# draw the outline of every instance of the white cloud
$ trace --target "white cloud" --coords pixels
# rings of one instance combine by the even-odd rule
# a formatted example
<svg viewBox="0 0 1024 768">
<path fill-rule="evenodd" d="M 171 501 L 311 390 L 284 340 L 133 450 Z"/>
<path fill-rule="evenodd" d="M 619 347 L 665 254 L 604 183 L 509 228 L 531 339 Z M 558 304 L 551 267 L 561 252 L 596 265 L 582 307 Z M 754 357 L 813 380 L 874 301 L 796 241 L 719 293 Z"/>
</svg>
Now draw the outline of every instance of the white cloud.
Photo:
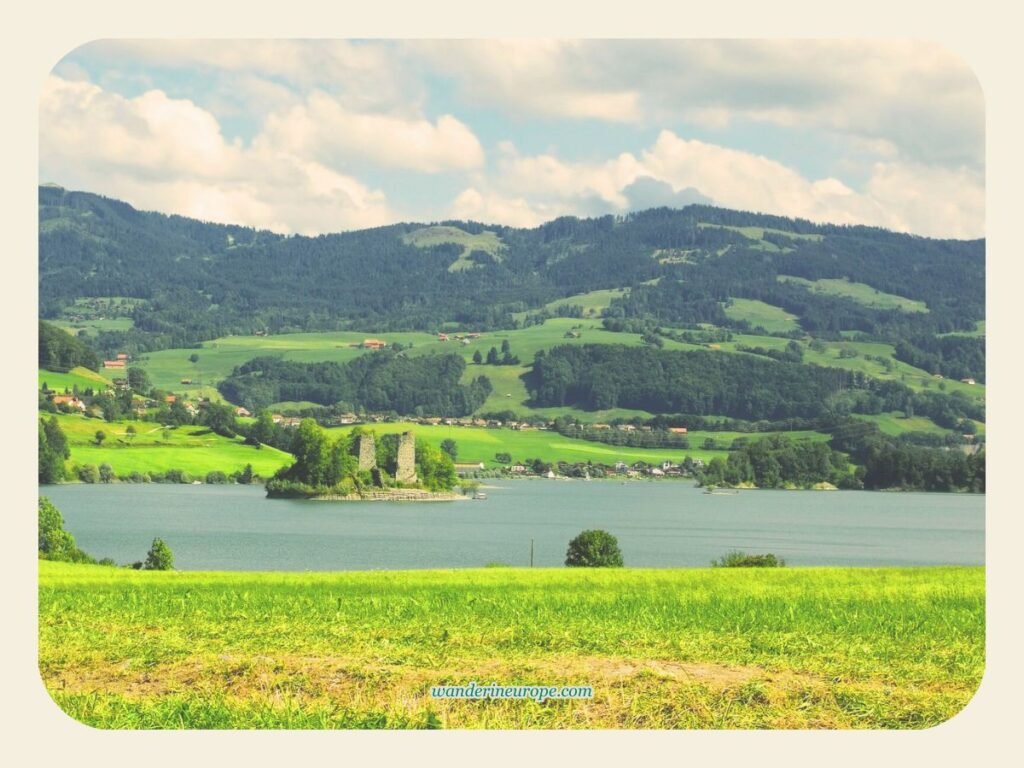
<svg viewBox="0 0 1024 768">
<path fill-rule="evenodd" d="M 977 80 L 965 61 L 940 46 L 926 42 L 805 40 L 754 40 L 520 41 L 476 40 L 408 43 L 406 49 L 432 67 L 458 80 L 465 96 L 521 117 L 523 113 L 555 117 L 590 118 L 657 126 L 677 126 L 682 121 L 711 130 L 722 130 L 739 121 L 826 131 L 862 146 L 895 146 L 911 162 L 982 167 L 984 151 L 984 98 Z"/>
<path fill-rule="evenodd" d="M 85 81 L 67 81 L 52 75 L 44 86 L 40 102 L 40 178 L 130 201 L 140 208 L 161 210 L 213 221 L 241 224 L 287 232 L 316 233 L 380 225 L 396 219 L 383 193 L 315 159 L 263 141 L 247 146 L 225 140 L 215 117 L 190 101 L 170 98 L 161 91 L 150 91 L 129 100 Z"/>
<path fill-rule="evenodd" d="M 283 113 L 269 116 L 257 143 L 267 143 L 328 162 L 350 161 L 366 157 L 377 165 L 431 173 L 448 170 L 465 170 L 479 167 L 485 158 L 480 143 L 470 129 L 451 115 L 443 115 L 433 123 L 421 118 L 409 119 L 391 115 L 358 113 L 350 111 L 325 93 L 317 91 L 311 94 L 305 103 Z"/>
<path fill-rule="evenodd" d="M 403 48 L 436 69 L 458 80 L 466 96 L 477 101 L 509 107 L 513 112 L 521 110 L 538 114 L 578 118 L 595 118 L 616 122 L 635 122 L 640 118 L 639 95 L 632 83 L 615 84 L 615 80 L 589 75 L 592 46 L 582 40 L 460 40 L 456 41 L 418 41 L 406 43 Z"/>
<path fill-rule="evenodd" d="M 468 216 L 511 225 L 536 224 L 559 215 L 590 215 L 601 212 L 625 212 L 634 206 L 630 196 L 637 180 L 664 185 L 664 193 L 697 199 L 701 194 L 723 207 L 788 216 L 829 223 L 874 225 L 928 236 L 969 238 L 984 236 L 984 191 L 982 174 L 966 168 L 952 169 L 896 161 L 876 163 L 862 191 L 855 190 L 837 178 L 810 179 L 780 162 L 748 152 L 681 137 L 664 129 L 654 143 L 637 156 L 627 152 L 602 163 L 568 163 L 550 154 L 524 157 L 509 143 L 502 144 L 497 170 L 462 193 L 449 210 L 452 216 Z"/>
</svg>

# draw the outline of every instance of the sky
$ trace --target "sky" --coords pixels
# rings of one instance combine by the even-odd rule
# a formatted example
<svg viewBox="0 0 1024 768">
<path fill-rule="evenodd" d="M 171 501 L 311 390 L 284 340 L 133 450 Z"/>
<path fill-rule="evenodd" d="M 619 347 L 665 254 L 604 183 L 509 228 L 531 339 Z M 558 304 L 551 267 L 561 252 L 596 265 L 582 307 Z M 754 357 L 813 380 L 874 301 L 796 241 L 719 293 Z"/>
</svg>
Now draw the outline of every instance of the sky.
<svg viewBox="0 0 1024 768">
<path fill-rule="evenodd" d="M 100 40 L 67 53 L 46 79 L 40 97 L 40 180 L 124 200 L 139 208 L 308 236 L 407 221 L 469 220 L 530 227 L 563 215 L 593 216 L 696 203 L 844 224 L 865 224 L 937 238 L 984 237 L 984 96 L 969 64 L 940 46 L 925 42 L 833 40 L 336 40 Z"/>
</svg>

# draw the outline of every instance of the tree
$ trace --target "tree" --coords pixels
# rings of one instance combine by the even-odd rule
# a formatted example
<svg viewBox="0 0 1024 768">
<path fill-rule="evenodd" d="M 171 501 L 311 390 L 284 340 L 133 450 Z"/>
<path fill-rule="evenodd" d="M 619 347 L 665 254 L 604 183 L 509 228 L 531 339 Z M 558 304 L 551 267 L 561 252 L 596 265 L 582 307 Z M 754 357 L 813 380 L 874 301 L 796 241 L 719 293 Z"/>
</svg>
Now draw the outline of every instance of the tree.
<svg viewBox="0 0 1024 768">
<path fill-rule="evenodd" d="M 94 465 L 87 464 L 79 467 L 77 472 L 79 480 L 84 483 L 91 484 L 96 484 L 99 480 L 99 473 L 97 467 Z"/>
<path fill-rule="evenodd" d="M 478 365 L 483 363 L 483 356 L 478 348 L 474 353 L 472 357 L 474 363 Z"/>
<path fill-rule="evenodd" d="M 196 353 L 192 353 L 189 357 L 189 361 L 194 364 L 198 362 L 200 356 Z"/>
<path fill-rule="evenodd" d="M 238 477 L 236 481 L 240 484 L 252 484 L 254 473 L 253 468 L 251 464 L 247 464 Z"/>
<path fill-rule="evenodd" d="M 102 445 L 106 438 L 106 434 L 103 430 L 98 430 L 95 434 L 95 441 L 98 446 Z"/>
<path fill-rule="evenodd" d="M 501 351 L 506 354 L 510 353 L 510 342 L 506 339 L 502 341 L 501 347 Z"/>
<path fill-rule="evenodd" d="M 138 393 L 142 393 L 149 390 L 151 385 L 147 373 L 143 368 L 137 367 L 130 367 L 127 371 L 127 379 L 130 389 Z"/>
<path fill-rule="evenodd" d="M 489 365 L 498 365 L 499 361 L 498 350 L 492 346 L 488 352 L 486 358 L 486 363 Z"/>
<path fill-rule="evenodd" d="M 61 514 L 48 498 L 40 496 L 38 500 L 38 546 L 39 556 L 44 559 L 62 561 L 77 562 L 88 559 L 87 555 L 78 549 L 73 535 L 63 529 L 64 522 Z"/>
<path fill-rule="evenodd" d="M 495 460 L 500 463 L 504 464 L 508 464 L 512 462 L 512 457 L 510 453 L 504 452 L 500 452 L 495 454 Z"/>
<path fill-rule="evenodd" d="M 155 538 L 147 555 L 143 568 L 147 570 L 173 570 L 173 555 L 169 547 L 159 538 Z"/>
<path fill-rule="evenodd" d="M 99 466 L 99 478 L 102 483 L 112 483 L 116 476 L 113 469 L 110 464 L 104 463 Z"/>
<path fill-rule="evenodd" d="M 616 537 L 603 530 L 585 530 L 569 543 L 565 564 L 571 567 L 623 567 L 623 558 Z"/>
<path fill-rule="evenodd" d="M 440 446 L 441 450 L 449 456 L 453 462 L 457 460 L 457 452 L 458 454 L 457 444 L 455 440 L 449 438 L 444 440 L 443 440 Z"/>
<path fill-rule="evenodd" d="M 60 483 L 66 476 L 65 460 L 71 456 L 66 439 L 55 416 L 47 420 L 40 420 L 38 432 L 38 482 L 42 484 Z"/>
<path fill-rule="evenodd" d="M 126 436 L 129 441 L 131 441 L 136 437 L 137 431 L 134 425 L 129 424 L 126 429 Z"/>
</svg>

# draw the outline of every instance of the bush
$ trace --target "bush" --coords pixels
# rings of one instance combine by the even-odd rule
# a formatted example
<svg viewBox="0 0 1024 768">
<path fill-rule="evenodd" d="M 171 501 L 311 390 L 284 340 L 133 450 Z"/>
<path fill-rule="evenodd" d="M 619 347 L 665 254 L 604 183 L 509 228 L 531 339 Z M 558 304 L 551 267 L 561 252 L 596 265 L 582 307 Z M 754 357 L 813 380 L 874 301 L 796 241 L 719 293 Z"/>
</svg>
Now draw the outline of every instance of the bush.
<svg viewBox="0 0 1024 768">
<path fill-rule="evenodd" d="M 771 553 L 759 555 L 752 555 L 739 551 L 732 551 L 727 553 L 717 560 L 711 560 L 712 567 L 785 567 L 785 561 Z"/>
<path fill-rule="evenodd" d="M 173 570 L 173 555 L 169 547 L 159 538 L 155 538 L 148 553 L 145 561 L 142 567 L 147 570 Z"/>
<path fill-rule="evenodd" d="M 208 484 L 226 484 L 229 482 L 226 474 L 221 471 L 209 471 L 205 477 L 205 482 Z"/>
<path fill-rule="evenodd" d="M 98 472 L 101 483 L 111 483 L 116 479 L 116 475 L 112 467 L 108 463 L 104 463 L 99 466 Z"/>
<path fill-rule="evenodd" d="M 623 567 L 623 558 L 616 537 L 603 530 L 587 530 L 580 534 L 569 543 L 565 564 L 571 567 Z"/>
<path fill-rule="evenodd" d="M 79 467 L 77 471 L 78 477 L 81 482 L 90 484 L 94 484 L 98 482 L 100 477 L 99 472 L 96 466 L 87 464 Z"/>
</svg>

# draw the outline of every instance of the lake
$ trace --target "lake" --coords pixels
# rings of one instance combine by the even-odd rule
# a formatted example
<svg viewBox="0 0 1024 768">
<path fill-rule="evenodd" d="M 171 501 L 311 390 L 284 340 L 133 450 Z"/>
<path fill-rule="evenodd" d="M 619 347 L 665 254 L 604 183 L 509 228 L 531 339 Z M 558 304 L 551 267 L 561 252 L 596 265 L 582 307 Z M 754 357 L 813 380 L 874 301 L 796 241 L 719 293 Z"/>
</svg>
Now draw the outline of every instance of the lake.
<svg viewBox="0 0 1024 768">
<path fill-rule="evenodd" d="M 488 482 L 486 500 L 422 503 L 342 502 L 266 499 L 262 486 L 170 485 L 66 485 L 41 488 L 62 513 L 79 546 L 92 555 L 125 563 L 143 560 L 154 536 L 168 542 L 180 570 L 343 570 L 478 567 L 495 561 L 517 566 L 529 565 L 532 538 L 535 566 L 562 566 L 569 540 L 585 529 L 602 528 L 617 536 L 627 566 L 701 567 L 730 550 L 776 554 L 792 565 L 878 566 L 887 565 L 983 565 L 985 500 L 983 495 L 857 492 L 741 491 L 734 495 L 708 495 L 687 481 L 638 482 L 521 480 Z"/>
</svg>

